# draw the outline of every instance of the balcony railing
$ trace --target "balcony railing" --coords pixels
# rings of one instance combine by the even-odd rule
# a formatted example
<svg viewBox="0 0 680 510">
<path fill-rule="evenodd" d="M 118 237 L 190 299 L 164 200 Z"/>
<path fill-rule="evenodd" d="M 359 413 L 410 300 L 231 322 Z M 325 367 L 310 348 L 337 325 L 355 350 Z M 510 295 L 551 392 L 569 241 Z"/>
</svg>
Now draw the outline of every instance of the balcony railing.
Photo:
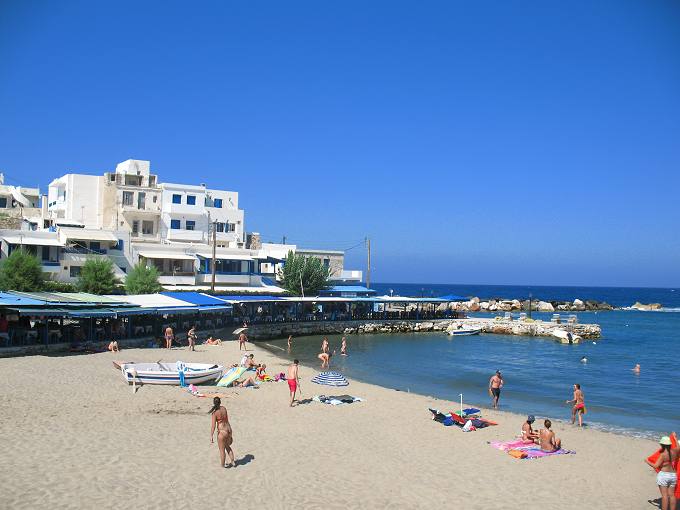
<svg viewBox="0 0 680 510">
<path fill-rule="evenodd" d="M 103 248 L 96 249 L 96 248 L 72 247 L 64 247 L 64 253 L 71 254 L 78 254 L 91 255 L 89 254 L 106 255 L 108 252 L 108 250 Z"/>
</svg>

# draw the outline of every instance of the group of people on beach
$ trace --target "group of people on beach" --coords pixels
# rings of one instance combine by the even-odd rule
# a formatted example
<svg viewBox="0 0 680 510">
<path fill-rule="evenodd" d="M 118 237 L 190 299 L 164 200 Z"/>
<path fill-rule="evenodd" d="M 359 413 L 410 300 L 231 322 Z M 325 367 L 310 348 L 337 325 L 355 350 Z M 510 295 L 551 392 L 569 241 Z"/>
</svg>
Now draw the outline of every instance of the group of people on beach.
<svg viewBox="0 0 680 510">
<path fill-rule="evenodd" d="M 583 415 L 586 413 L 585 400 L 584 394 L 579 383 L 573 384 L 573 395 L 572 399 L 565 402 L 568 404 L 572 404 L 571 417 L 571 423 L 574 424 L 578 416 L 579 427 L 583 427 Z M 497 410 L 498 408 L 500 396 L 504 383 L 500 370 L 498 370 L 490 377 L 488 386 L 489 394 L 492 399 L 492 407 Z"/>
</svg>

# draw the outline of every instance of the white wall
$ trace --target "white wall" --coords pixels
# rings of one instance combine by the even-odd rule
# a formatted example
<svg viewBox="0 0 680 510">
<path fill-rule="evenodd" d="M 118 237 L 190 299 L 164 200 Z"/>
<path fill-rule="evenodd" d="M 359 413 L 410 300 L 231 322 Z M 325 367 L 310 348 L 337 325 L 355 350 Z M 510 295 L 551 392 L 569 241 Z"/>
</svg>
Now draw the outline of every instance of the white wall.
<svg viewBox="0 0 680 510">
<path fill-rule="evenodd" d="M 71 221 L 84 223 L 86 228 L 102 228 L 102 195 L 103 177 L 80 174 L 67 174 L 51 183 L 48 190 L 48 203 L 56 201 L 58 205 L 48 206 L 48 211 L 63 209 L 64 213 L 63 218 Z M 57 194 L 61 187 L 65 192 L 65 199 L 63 203 L 59 202 Z M 52 216 L 57 219 L 57 213 Z"/>
</svg>

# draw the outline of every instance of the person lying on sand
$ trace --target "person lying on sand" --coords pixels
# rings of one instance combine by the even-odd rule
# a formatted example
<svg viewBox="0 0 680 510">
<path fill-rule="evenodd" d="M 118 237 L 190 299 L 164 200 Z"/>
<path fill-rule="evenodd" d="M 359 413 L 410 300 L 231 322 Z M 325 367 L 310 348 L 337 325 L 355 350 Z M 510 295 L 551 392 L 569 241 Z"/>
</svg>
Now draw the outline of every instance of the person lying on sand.
<svg viewBox="0 0 680 510">
<path fill-rule="evenodd" d="M 205 340 L 204 344 L 211 345 L 221 345 L 222 342 L 221 339 L 215 339 L 211 334 L 206 341 Z"/>
<path fill-rule="evenodd" d="M 119 348 L 118 343 L 116 340 L 112 340 L 109 344 L 108 346 L 108 350 L 112 352 L 119 352 Z"/>
<path fill-rule="evenodd" d="M 241 381 L 237 380 L 232 383 L 233 388 L 234 387 L 246 387 L 255 386 L 256 384 L 252 376 L 247 378 Z"/>
<path fill-rule="evenodd" d="M 551 421 L 547 418 L 544 422 L 545 429 L 541 429 L 539 435 L 539 443 L 542 451 L 550 453 L 561 449 L 561 440 L 556 437 L 554 432 L 550 429 L 551 425 Z"/>
<path fill-rule="evenodd" d="M 522 432 L 521 430 L 523 440 L 529 442 L 537 442 L 539 436 L 538 432 L 533 430 L 532 425 L 535 421 L 535 417 L 533 415 L 529 415 L 526 420 L 522 427 Z"/>
</svg>

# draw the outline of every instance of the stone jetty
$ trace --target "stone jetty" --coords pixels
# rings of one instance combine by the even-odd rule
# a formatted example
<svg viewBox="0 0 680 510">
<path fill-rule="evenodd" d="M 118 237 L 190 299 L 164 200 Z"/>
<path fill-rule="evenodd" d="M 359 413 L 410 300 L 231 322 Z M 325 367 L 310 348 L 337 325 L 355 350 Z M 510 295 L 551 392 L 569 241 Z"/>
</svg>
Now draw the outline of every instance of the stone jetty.
<svg viewBox="0 0 680 510">
<path fill-rule="evenodd" d="M 265 339 L 284 338 L 288 336 L 369 334 L 388 333 L 442 332 L 450 328 L 458 328 L 459 325 L 465 328 L 480 329 L 485 333 L 511 335 L 552 337 L 552 331 L 561 330 L 567 331 L 582 338 L 600 338 L 602 329 L 596 324 L 560 324 L 549 322 L 528 320 L 510 320 L 499 318 L 468 318 L 466 319 L 410 320 L 361 321 L 319 321 L 283 323 L 254 324 L 249 327 L 248 334 L 249 338 L 256 341 Z"/>
</svg>

